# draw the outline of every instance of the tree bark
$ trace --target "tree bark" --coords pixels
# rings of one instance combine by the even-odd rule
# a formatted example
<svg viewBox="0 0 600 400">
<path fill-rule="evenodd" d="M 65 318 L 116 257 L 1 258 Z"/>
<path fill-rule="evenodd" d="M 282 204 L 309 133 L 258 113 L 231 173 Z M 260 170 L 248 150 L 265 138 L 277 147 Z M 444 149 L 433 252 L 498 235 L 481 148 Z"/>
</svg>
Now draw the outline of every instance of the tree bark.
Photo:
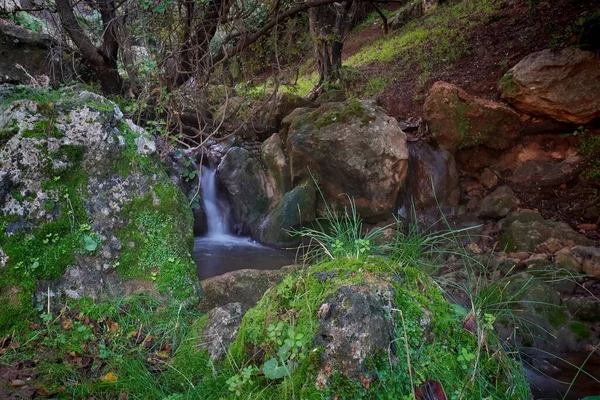
<svg viewBox="0 0 600 400">
<path fill-rule="evenodd" d="M 99 81 L 104 94 L 111 95 L 122 93 L 123 87 L 123 82 L 118 72 L 118 67 L 117 60 L 119 49 L 119 42 L 117 36 L 117 18 L 114 0 L 97 0 L 94 5 L 101 15 L 104 27 L 101 47 L 96 47 L 91 40 L 85 33 L 76 18 L 69 0 L 56 0 L 56 8 L 61 20 L 61 24 L 75 45 L 79 50 L 83 59 L 84 64 L 94 71 Z"/>
</svg>

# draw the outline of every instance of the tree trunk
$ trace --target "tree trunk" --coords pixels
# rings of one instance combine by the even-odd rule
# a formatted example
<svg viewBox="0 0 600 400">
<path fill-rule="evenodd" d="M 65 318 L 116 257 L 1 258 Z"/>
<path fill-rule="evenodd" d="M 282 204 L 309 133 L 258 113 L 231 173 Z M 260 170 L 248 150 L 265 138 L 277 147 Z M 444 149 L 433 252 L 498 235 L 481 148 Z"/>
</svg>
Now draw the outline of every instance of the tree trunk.
<svg viewBox="0 0 600 400">
<path fill-rule="evenodd" d="M 91 40 L 85 33 L 76 18 L 69 0 L 56 0 L 56 8 L 61 20 L 61 24 L 75 45 L 79 50 L 83 59 L 84 64 L 94 71 L 100 83 L 103 93 L 109 95 L 120 94 L 123 89 L 123 82 L 118 72 L 117 65 L 117 59 L 119 48 L 117 33 L 117 18 L 114 0 L 99 0 L 94 4 L 100 13 L 103 21 L 104 29 L 102 37 L 103 41 L 100 47 L 96 47 Z"/>
<path fill-rule="evenodd" d="M 313 47 L 319 75 L 319 79 L 316 88 L 328 84 L 341 84 L 342 76 L 342 54 L 344 41 L 352 18 L 352 11 L 353 0 L 348 0 L 343 2 L 325 6 L 310 9 L 309 14 L 309 22 L 311 34 L 313 37 Z"/>
</svg>

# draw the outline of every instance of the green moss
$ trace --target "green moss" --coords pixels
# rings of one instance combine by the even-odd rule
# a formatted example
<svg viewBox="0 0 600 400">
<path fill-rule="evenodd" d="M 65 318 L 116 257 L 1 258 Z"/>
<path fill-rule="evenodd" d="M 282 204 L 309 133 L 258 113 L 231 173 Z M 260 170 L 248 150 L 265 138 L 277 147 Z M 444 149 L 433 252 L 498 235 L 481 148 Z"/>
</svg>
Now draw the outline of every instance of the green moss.
<svg viewBox="0 0 600 400">
<path fill-rule="evenodd" d="M 6 125 L 4 129 L 0 132 L 0 150 L 4 147 L 9 140 L 19 132 L 19 126 L 17 121 L 13 119 L 10 123 Z"/>
<path fill-rule="evenodd" d="M 185 299 L 194 296 L 195 265 L 189 254 L 193 245 L 193 234 L 191 228 L 193 224 L 193 217 L 182 192 L 170 182 L 154 185 L 151 192 L 144 197 L 135 199 L 124 208 L 123 215 L 129 222 L 117 235 L 124 245 L 121 255 L 118 271 L 126 279 L 134 278 L 154 281 L 159 291 L 163 293 L 169 293 L 177 299 Z"/>
<path fill-rule="evenodd" d="M 569 329 L 580 338 L 584 339 L 590 337 L 590 332 L 588 327 L 582 323 L 575 321 L 577 322 L 573 322 L 569 325 Z"/>
<path fill-rule="evenodd" d="M 19 100 L 30 100 L 40 104 L 46 104 L 55 103 L 64 97 L 64 93 L 62 91 L 33 88 L 28 86 L 17 86 L 1 99 L 0 105 L 5 106 Z"/>
<path fill-rule="evenodd" d="M 550 306 L 548 307 L 544 307 L 541 312 L 545 313 L 549 323 L 555 328 L 558 328 L 564 325 L 568 321 L 568 317 L 564 309 L 560 307 L 554 307 Z"/>
<path fill-rule="evenodd" d="M 509 94 L 514 93 L 517 91 L 517 87 L 514 81 L 514 77 L 512 72 L 510 71 L 503 75 L 498 84 L 498 87 L 501 92 L 507 93 Z"/>
<path fill-rule="evenodd" d="M 390 84 L 391 80 L 385 77 L 381 77 L 377 76 L 378 77 L 373 77 L 368 80 L 365 84 L 361 91 L 362 95 L 368 97 L 372 97 L 381 94 L 386 88 Z"/>
<path fill-rule="evenodd" d="M 314 385 L 320 363 L 318 359 L 310 362 L 300 359 L 298 369 L 282 381 L 272 381 L 260 377 L 243 387 L 241 397 L 264 398 L 283 398 L 290 393 L 307 393 L 306 398 L 332 398 L 349 399 L 404 398 L 412 392 L 403 341 L 406 337 L 410 348 L 410 357 L 416 386 L 426 379 L 442 382 L 447 393 L 452 395 L 462 392 L 463 398 L 478 398 L 481 389 L 494 398 L 511 398 L 526 397 L 528 392 L 522 371 L 516 362 L 506 358 L 496 356 L 481 349 L 477 373 L 480 378 L 473 383 L 470 379 L 474 365 L 471 361 L 459 361 L 460 354 L 478 352 L 477 338 L 464 329 L 461 322 L 430 278 L 414 268 L 403 268 L 387 259 L 371 258 L 365 260 L 337 260 L 312 267 L 294 274 L 267 292 L 259 303 L 244 316 L 236 341 L 230 348 L 230 354 L 237 365 L 260 365 L 275 353 L 278 347 L 268 340 L 268 326 L 282 321 L 296 332 L 312 339 L 319 326 L 316 308 L 343 285 L 362 284 L 370 282 L 392 285 L 395 295 L 394 308 L 403 311 L 404 322 L 390 310 L 390 317 L 396 321 L 396 362 L 390 363 L 389 353 L 373 354 L 365 361 L 363 375 L 372 381 L 367 391 L 361 382 L 351 380 L 334 370 L 324 393 L 317 391 Z M 490 333 L 487 342 L 491 348 L 499 348 L 499 340 Z M 432 320 L 426 332 L 420 323 L 425 318 Z M 303 352 L 322 350 L 303 346 Z M 322 273 L 327 273 L 328 279 L 322 279 Z"/>
<path fill-rule="evenodd" d="M 125 121 L 121 121 L 120 126 L 120 131 L 125 141 L 126 147 L 122 152 L 122 156 L 113 166 L 114 171 L 119 173 L 124 178 L 136 170 L 148 172 L 155 168 L 155 164 L 152 158 L 140 154 L 137 150 L 136 139 L 140 137 L 140 134 L 133 131 Z"/>
<path fill-rule="evenodd" d="M 46 138 L 62 138 L 64 135 L 54 124 L 51 120 L 43 120 L 38 122 L 30 129 L 25 130 L 22 135 L 22 137 L 27 138 L 39 138 L 37 139 Z"/>
</svg>

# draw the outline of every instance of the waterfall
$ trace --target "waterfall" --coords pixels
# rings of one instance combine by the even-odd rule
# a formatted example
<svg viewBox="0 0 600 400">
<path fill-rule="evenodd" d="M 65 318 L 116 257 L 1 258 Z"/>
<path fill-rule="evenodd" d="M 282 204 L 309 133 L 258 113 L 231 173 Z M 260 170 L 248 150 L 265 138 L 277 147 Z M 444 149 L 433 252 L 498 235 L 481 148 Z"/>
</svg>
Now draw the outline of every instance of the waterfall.
<svg viewBox="0 0 600 400">
<path fill-rule="evenodd" d="M 220 236 L 229 234 L 228 225 L 228 220 L 227 215 L 223 208 L 220 205 L 217 196 L 216 177 L 215 179 L 216 170 L 202 166 L 201 187 L 201 192 L 204 209 L 207 220 L 207 224 L 208 236 Z"/>
</svg>

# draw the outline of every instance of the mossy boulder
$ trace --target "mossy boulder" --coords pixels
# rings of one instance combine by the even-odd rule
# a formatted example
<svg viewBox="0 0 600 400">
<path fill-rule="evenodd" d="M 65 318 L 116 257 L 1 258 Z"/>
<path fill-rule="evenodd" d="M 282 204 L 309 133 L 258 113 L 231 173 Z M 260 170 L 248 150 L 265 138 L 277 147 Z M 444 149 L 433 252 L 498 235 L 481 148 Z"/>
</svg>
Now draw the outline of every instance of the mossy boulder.
<svg viewBox="0 0 600 400">
<path fill-rule="evenodd" d="M 182 299 L 191 298 L 197 293 L 194 263 L 191 257 L 193 218 L 184 195 L 171 182 L 154 151 L 154 142 L 142 129 L 123 119 L 123 115 L 115 104 L 96 94 L 75 89 L 56 91 L 35 90 L 23 87 L 11 88 L 0 107 L 0 132 L 9 125 L 15 131 L 0 150 L 0 246 L 5 266 L 0 269 L 0 292 L 16 286 L 27 301 L 22 303 L 22 313 L 30 311 L 34 292 L 36 302 L 46 304 L 48 293 L 57 310 L 64 305 L 64 298 L 79 298 L 87 296 L 97 299 L 125 295 L 125 281 L 134 279 L 148 282 L 156 292 Z M 7 329 L 7 324 L 0 324 L 0 330 Z"/>
<path fill-rule="evenodd" d="M 296 183 L 315 175 L 326 200 L 333 204 L 349 205 L 349 197 L 355 201 L 358 214 L 362 217 L 371 221 L 386 220 L 395 209 L 399 193 L 403 191 L 407 175 L 408 153 L 406 138 L 397 121 L 371 102 L 363 102 L 353 99 L 340 103 L 327 103 L 311 112 L 298 112 L 290 125 L 287 137 L 287 146 L 292 178 Z"/>
<path fill-rule="evenodd" d="M 471 96 L 457 86 L 439 81 L 431 87 L 424 105 L 425 117 L 432 135 L 441 147 L 453 153 L 462 149 L 479 146 L 500 150 L 509 148 L 520 136 L 521 126 L 519 115 L 507 106 L 499 103 Z"/>
<path fill-rule="evenodd" d="M 370 258 L 365 260 L 339 260 L 296 271 L 266 293 L 259 303 L 245 314 L 236 339 L 229 348 L 229 362 L 244 366 L 252 379 L 244 380 L 235 371 L 228 381 L 231 390 L 243 398 L 271 399 L 288 397 L 291 392 L 303 399 L 409 398 L 414 390 L 425 391 L 429 382 L 439 382 L 447 394 L 462 393 L 463 398 L 478 398 L 482 390 L 491 397 L 513 399 L 530 397 L 522 367 L 503 352 L 500 343 L 492 331 L 486 333 L 486 346 L 478 346 L 477 337 L 465 329 L 461 319 L 444 299 L 437 285 L 427 276 L 413 268 L 405 268 L 384 259 Z"/>
</svg>

